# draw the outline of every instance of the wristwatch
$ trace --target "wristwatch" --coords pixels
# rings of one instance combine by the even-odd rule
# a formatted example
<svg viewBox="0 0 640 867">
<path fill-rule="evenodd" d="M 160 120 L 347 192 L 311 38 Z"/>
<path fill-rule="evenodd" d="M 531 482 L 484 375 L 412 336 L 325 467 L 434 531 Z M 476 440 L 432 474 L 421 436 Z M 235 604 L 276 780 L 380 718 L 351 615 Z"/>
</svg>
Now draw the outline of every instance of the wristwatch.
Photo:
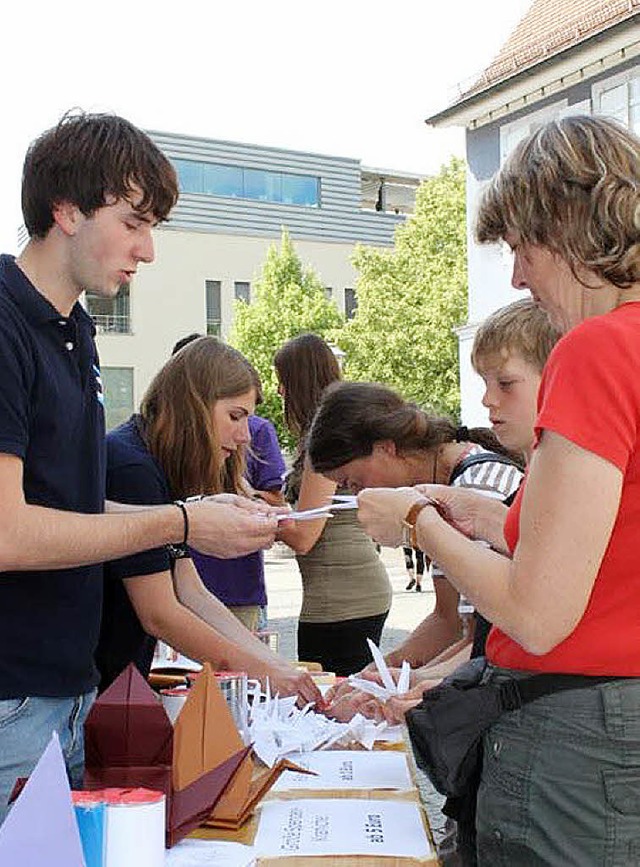
<svg viewBox="0 0 640 867">
<path fill-rule="evenodd" d="M 402 544 L 406 547 L 418 548 L 416 532 L 416 525 L 419 514 L 424 508 L 434 504 L 431 499 L 425 497 L 421 497 L 413 503 L 402 522 Z"/>
</svg>

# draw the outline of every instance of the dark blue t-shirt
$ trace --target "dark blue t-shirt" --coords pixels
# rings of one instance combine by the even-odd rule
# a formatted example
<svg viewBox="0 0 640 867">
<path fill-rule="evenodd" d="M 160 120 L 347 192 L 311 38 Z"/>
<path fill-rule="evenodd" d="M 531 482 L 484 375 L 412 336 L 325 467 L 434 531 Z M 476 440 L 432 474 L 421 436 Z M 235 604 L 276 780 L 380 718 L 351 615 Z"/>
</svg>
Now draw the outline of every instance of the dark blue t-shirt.
<svg viewBox="0 0 640 867">
<path fill-rule="evenodd" d="M 80 305 L 75 304 L 68 318 L 61 315 L 32 285 L 11 256 L 0 256 L 0 453 L 17 456 L 23 463 L 23 489 L 27 503 L 76 512 L 97 513 L 104 511 L 105 481 L 103 397 L 92 321 Z M 98 637 L 102 593 L 101 564 L 68 569 L 0 573 L 0 699 L 28 696 L 73 696 L 90 690 L 98 682 L 93 657 Z M 37 537 L 30 544 L 39 545 Z"/>
<path fill-rule="evenodd" d="M 125 587 L 126 579 L 136 576 L 153 574 L 170 570 L 171 560 L 166 547 L 160 547 L 128 556 L 105 564 L 103 618 L 96 659 L 101 676 L 101 689 L 105 689 L 130 662 L 134 662 L 144 676 L 149 672 L 156 640 L 145 632 L 128 597 Z M 139 432 L 138 416 L 133 417 L 107 435 L 107 498 L 113 501 L 130 504 L 156 505 L 168 503 L 172 501 L 164 472 L 148 450 Z"/>
</svg>

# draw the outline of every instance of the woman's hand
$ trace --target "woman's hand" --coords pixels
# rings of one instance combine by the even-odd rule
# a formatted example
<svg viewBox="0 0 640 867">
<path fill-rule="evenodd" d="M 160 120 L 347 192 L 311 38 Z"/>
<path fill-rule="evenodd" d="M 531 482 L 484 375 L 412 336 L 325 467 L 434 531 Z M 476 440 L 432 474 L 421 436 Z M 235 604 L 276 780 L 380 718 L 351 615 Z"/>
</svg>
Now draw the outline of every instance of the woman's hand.
<svg viewBox="0 0 640 867">
<path fill-rule="evenodd" d="M 483 539 L 490 542 L 500 549 L 505 545 L 502 530 L 508 509 L 500 500 L 470 489 L 454 486 L 424 484 L 416 486 L 416 490 L 437 502 L 442 507 L 441 513 L 448 523 L 470 539 Z"/>
<path fill-rule="evenodd" d="M 279 663 L 269 667 L 266 673 L 269 678 L 270 687 L 272 694 L 278 693 L 282 696 L 297 695 L 299 699 L 298 703 L 302 705 L 313 702 L 317 710 L 322 711 L 325 706 L 325 702 L 319 689 L 308 672 L 298 670 L 286 663 Z M 266 684 L 266 678 L 262 677 L 263 688 Z"/>
<path fill-rule="evenodd" d="M 358 713 L 370 719 L 380 722 L 383 718 L 382 706 L 378 700 L 369 694 L 355 688 L 349 684 L 347 689 L 341 689 L 340 694 L 334 697 L 326 706 L 324 712 L 327 716 L 341 722 L 349 722 Z M 324 699 L 329 700 L 329 693 Z"/>
<path fill-rule="evenodd" d="M 389 724 L 393 725 L 404 723 L 406 712 L 419 704 L 425 691 L 438 685 L 441 681 L 439 680 L 424 680 L 404 694 L 399 696 L 395 696 L 391 698 L 382 706 L 382 710 L 384 718 Z"/>
<path fill-rule="evenodd" d="M 397 547 L 403 543 L 403 529 L 402 522 L 412 506 L 423 495 L 415 488 L 402 487 L 404 488 L 371 488 L 361 491 L 358 496 L 358 518 L 366 533 L 380 544 L 391 547 Z"/>
</svg>

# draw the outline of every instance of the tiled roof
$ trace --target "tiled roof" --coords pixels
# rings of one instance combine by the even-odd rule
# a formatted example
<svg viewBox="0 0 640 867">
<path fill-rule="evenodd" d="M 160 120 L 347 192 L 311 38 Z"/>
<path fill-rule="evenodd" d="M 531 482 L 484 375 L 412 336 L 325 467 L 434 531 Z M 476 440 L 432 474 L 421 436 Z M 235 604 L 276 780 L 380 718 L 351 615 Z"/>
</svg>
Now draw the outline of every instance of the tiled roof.
<svg viewBox="0 0 640 867">
<path fill-rule="evenodd" d="M 610 27 L 640 14 L 640 0 L 533 0 L 532 4 L 497 56 L 476 82 L 461 97 L 461 101 L 512 77 L 533 66 L 604 31 Z"/>
</svg>

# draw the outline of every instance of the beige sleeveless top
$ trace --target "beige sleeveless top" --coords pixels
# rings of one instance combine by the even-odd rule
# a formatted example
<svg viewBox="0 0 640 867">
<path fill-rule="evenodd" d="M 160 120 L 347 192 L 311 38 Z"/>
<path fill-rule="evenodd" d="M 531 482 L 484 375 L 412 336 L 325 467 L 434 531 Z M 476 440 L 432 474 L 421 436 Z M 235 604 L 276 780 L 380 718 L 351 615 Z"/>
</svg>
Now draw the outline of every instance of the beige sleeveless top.
<svg viewBox="0 0 640 867">
<path fill-rule="evenodd" d="M 303 598 L 300 620 L 306 622 L 333 622 L 378 615 L 387 612 L 391 606 L 392 590 L 386 570 L 371 539 L 366 535 L 357 520 L 356 511 L 342 511 L 328 519 L 321 535 L 312 549 L 305 555 L 296 555 L 303 583 Z"/>
</svg>

